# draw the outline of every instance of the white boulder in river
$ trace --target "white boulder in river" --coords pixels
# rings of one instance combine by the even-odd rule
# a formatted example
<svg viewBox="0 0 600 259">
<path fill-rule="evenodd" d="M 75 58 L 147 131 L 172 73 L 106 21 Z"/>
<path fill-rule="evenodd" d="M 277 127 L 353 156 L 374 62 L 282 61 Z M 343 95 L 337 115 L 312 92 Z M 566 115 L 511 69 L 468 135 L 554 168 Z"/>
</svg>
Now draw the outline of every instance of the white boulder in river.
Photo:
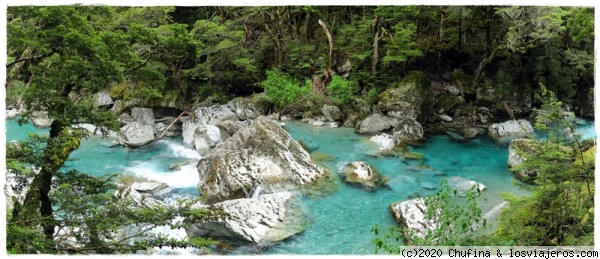
<svg viewBox="0 0 600 259">
<path fill-rule="evenodd" d="M 216 105 L 209 107 L 201 107 L 196 109 L 193 113 L 190 120 L 184 121 L 182 125 L 182 132 L 183 142 L 184 146 L 189 147 L 195 146 L 194 136 L 197 128 L 203 125 L 213 125 L 215 126 L 221 122 L 229 120 L 233 121 L 237 121 L 239 120 L 235 113 L 231 110 L 229 106 L 225 105 Z"/>
<path fill-rule="evenodd" d="M 411 242 L 411 232 L 416 236 L 421 238 L 425 236 L 428 231 L 437 229 L 440 224 L 432 220 L 425 220 L 424 212 L 428 211 L 423 198 L 413 199 L 400 202 L 395 202 L 390 205 L 390 210 L 402 229 L 402 233 L 409 246 Z"/>
<path fill-rule="evenodd" d="M 211 205 L 199 205 L 198 208 L 204 208 L 209 212 L 208 216 L 186 227 L 187 234 L 191 237 L 195 236 L 210 237 L 223 237 L 244 240 L 260 244 L 276 242 L 303 231 L 306 226 L 306 214 L 301 208 L 298 200 L 291 192 L 280 192 L 276 193 L 262 195 L 255 198 L 245 198 L 225 201 Z"/>
<path fill-rule="evenodd" d="M 489 136 L 493 139 L 499 142 L 507 142 L 513 139 L 520 138 L 530 137 L 534 134 L 534 130 L 530 122 L 526 120 L 521 119 L 519 120 L 511 120 L 501 123 L 497 123 L 493 124 L 488 127 Z"/>
<path fill-rule="evenodd" d="M 131 147 L 137 147 L 145 145 L 149 143 L 155 139 L 156 130 L 153 126 L 149 125 L 143 125 L 137 122 L 133 122 L 122 127 L 118 136 L 119 142 L 121 145 L 125 145 Z"/>
<path fill-rule="evenodd" d="M 204 200 L 209 204 L 237 198 L 247 197 L 253 188 L 258 185 L 267 185 L 271 187 L 284 186 L 301 186 L 313 183 L 325 176 L 325 171 L 314 164 L 311 160 L 309 155 L 298 142 L 293 139 L 290 135 L 275 122 L 264 116 L 260 116 L 249 126 L 238 130 L 235 134 L 213 150 L 210 155 L 201 159 L 197 166 L 200 181 L 198 185 L 199 191 Z"/>
</svg>

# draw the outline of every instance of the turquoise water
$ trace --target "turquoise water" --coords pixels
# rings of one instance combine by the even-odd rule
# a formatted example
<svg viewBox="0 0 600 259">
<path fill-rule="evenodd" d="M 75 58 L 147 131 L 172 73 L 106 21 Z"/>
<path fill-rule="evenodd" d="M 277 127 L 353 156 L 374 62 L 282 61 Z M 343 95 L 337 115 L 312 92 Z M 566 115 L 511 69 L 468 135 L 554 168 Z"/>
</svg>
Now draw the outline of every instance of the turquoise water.
<svg viewBox="0 0 600 259">
<path fill-rule="evenodd" d="M 356 135 L 352 129 L 344 128 L 333 129 L 302 124 L 289 123 L 285 127 L 294 138 L 305 143 L 316 157 L 319 152 L 332 156 L 332 160 L 323 162 L 331 172 L 338 174 L 344 165 L 353 161 L 366 161 L 388 178 L 389 188 L 370 191 L 338 182 L 333 192 L 317 197 L 305 197 L 303 205 L 310 215 L 310 221 L 306 231 L 281 242 L 268 246 L 246 246 L 238 249 L 237 254 L 373 254 L 374 250 L 371 240 L 375 237 L 369 230 L 376 224 L 385 227 L 396 224 L 388 208 L 392 202 L 405 200 L 418 196 L 426 196 L 435 192 L 424 187 L 437 186 L 443 179 L 453 176 L 461 176 L 484 184 L 487 188 L 478 200 L 484 214 L 500 203 L 499 193 L 508 192 L 524 195 L 528 193 L 511 183 L 512 175 L 507 169 L 507 146 L 496 144 L 486 136 L 468 141 L 457 142 L 444 135 L 430 136 L 425 145 L 412 150 L 425 154 L 424 164 L 414 161 L 406 163 L 395 157 L 378 156 L 378 147 L 365 136 Z M 169 166 L 174 163 L 200 158 L 197 152 L 183 147 L 181 138 L 164 139 L 152 145 L 136 149 L 129 149 L 119 146 L 111 147 L 111 140 L 93 137 L 82 142 L 81 147 L 70 156 L 72 160 L 66 163 L 65 168 L 78 170 L 98 176 L 115 173 L 135 175 L 167 183 L 173 189 L 159 197 L 168 202 L 178 197 L 197 196 L 198 174 L 193 163 L 176 170 L 170 170 Z M 19 127 L 13 119 L 6 122 L 7 141 L 25 139 L 28 132 L 47 133 L 49 129 L 37 129 L 30 124 Z M 587 122 L 579 127 L 585 138 L 595 137 L 594 123 Z"/>
</svg>

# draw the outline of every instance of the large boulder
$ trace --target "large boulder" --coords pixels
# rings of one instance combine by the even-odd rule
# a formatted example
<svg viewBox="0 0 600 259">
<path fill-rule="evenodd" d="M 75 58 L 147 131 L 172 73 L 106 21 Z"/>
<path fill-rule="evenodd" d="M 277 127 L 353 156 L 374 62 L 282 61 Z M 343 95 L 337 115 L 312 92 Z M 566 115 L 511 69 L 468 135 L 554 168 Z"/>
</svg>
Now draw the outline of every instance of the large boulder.
<svg viewBox="0 0 600 259">
<path fill-rule="evenodd" d="M 473 188 L 475 188 L 475 190 L 483 191 L 486 187 L 482 184 L 459 176 L 453 176 L 448 179 L 448 184 L 451 189 L 453 189 L 457 191 L 457 195 L 461 197 L 466 197 L 467 192 Z"/>
<path fill-rule="evenodd" d="M 364 134 L 368 134 L 380 132 L 389 129 L 393 127 L 397 124 L 397 120 L 384 115 L 377 113 L 375 113 L 368 116 L 368 117 L 356 124 L 355 131 L 357 133 Z"/>
<path fill-rule="evenodd" d="M 399 120 L 393 131 L 393 137 L 397 145 L 414 144 L 418 144 L 423 139 L 424 135 L 424 131 L 421 125 L 415 119 L 411 118 L 404 118 Z"/>
<path fill-rule="evenodd" d="M 209 125 L 202 125 L 197 127 L 194 133 L 194 145 L 197 151 L 202 155 L 206 154 L 218 144 L 221 142 L 221 136 L 219 128 L 217 126 Z"/>
<path fill-rule="evenodd" d="M 105 107 L 113 105 L 114 103 L 113 99 L 110 96 L 109 92 L 107 91 L 102 91 L 95 94 L 94 95 L 94 107 Z"/>
<path fill-rule="evenodd" d="M 165 206 L 166 205 L 162 202 L 153 198 L 152 198 L 150 194 L 143 193 L 136 190 L 131 187 L 124 187 L 126 188 L 116 190 L 113 194 L 114 197 L 118 199 L 128 200 L 131 201 L 131 206 L 134 207 L 139 207 L 139 208 L 143 207 L 147 208 L 154 209 Z"/>
<path fill-rule="evenodd" d="M 45 128 L 50 127 L 53 121 L 54 120 L 50 119 L 47 111 L 33 111 L 30 116 L 32 121 L 35 126 L 41 128 Z"/>
<path fill-rule="evenodd" d="M 249 126 L 239 130 L 235 134 L 220 145 L 208 156 L 200 160 L 197 166 L 200 176 L 199 191 L 206 202 L 210 204 L 226 200 L 245 197 L 254 186 L 259 185 L 283 186 L 288 185 L 301 186 L 313 183 L 325 176 L 325 171 L 311 162 L 309 154 L 284 130 L 278 124 L 264 116 L 260 116 Z"/>
<path fill-rule="evenodd" d="M 395 202 L 391 204 L 389 209 L 401 227 L 403 235 L 407 244 L 410 245 L 412 241 L 411 238 L 411 232 L 416 236 L 421 238 L 425 236 L 428 231 L 432 231 L 439 228 L 439 223 L 431 220 L 425 220 L 425 212 L 427 211 L 427 207 L 424 203 L 424 198 L 416 198 L 400 202 Z"/>
<path fill-rule="evenodd" d="M 534 130 L 530 122 L 526 120 L 521 119 L 519 120 L 511 120 L 501 123 L 497 123 L 493 124 L 488 127 L 488 133 L 491 138 L 499 142 L 507 142 L 513 139 L 530 137 L 534 134 Z"/>
<path fill-rule="evenodd" d="M 249 125 L 249 121 L 239 122 L 241 121 L 221 121 L 223 122 L 219 122 L 216 126 L 219 128 L 220 132 L 221 138 L 224 141 L 233 135 L 239 130 Z"/>
<path fill-rule="evenodd" d="M 239 97 L 231 100 L 227 103 L 235 113 L 239 119 L 243 120 L 250 119 L 254 119 L 262 115 L 267 115 L 272 105 L 265 93 L 259 93 L 246 98 Z"/>
<path fill-rule="evenodd" d="M 322 113 L 328 121 L 337 121 L 342 119 L 342 114 L 339 108 L 335 106 L 324 104 L 321 110 Z"/>
<path fill-rule="evenodd" d="M 229 106 L 225 105 L 215 105 L 208 107 L 201 107 L 196 109 L 193 114 L 193 118 L 194 122 L 197 122 L 201 124 L 210 125 L 217 125 L 219 122 L 227 120 L 237 121 L 239 120 L 235 113 L 231 110 Z"/>
<path fill-rule="evenodd" d="M 135 107 L 131 109 L 131 117 L 137 122 L 144 125 L 149 125 L 153 126 L 155 123 L 155 118 L 153 110 L 149 108 L 145 108 Z"/>
<path fill-rule="evenodd" d="M 515 139 L 510 142 L 508 153 L 508 157 L 507 164 L 511 172 L 515 174 L 518 179 L 524 182 L 533 182 L 537 176 L 537 170 L 533 169 L 527 169 L 520 166 L 527 160 L 525 155 L 536 156 L 536 145 L 539 141 L 528 139 Z"/>
<path fill-rule="evenodd" d="M 121 145 L 125 145 L 131 147 L 137 147 L 145 145 L 153 141 L 155 138 L 156 131 L 153 126 L 149 125 L 143 125 L 137 122 L 133 122 L 124 126 L 120 129 L 120 133 L 118 136 L 119 142 Z"/>
<path fill-rule="evenodd" d="M 221 237 L 230 238 L 247 241 L 259 244 L 266 244 L 283 240 L 288 237 L 304 231 L 306 224 L 306 213 L 302 210 L 296 197 L 291 192 L 280 192 L 276 193 L 262 195 L 255 198 L 245 198 L 225 201 L 211 205 L 201 205 L 197 207 L 208 210 L 208 216 L 201 218 L 198 222 L 186 227 L 187 234 L 191 237 Z"/>
<path fill-rule="evenodd" d="M 183 142 L 184 146 L 189 148 L 194 147 L 194 135 L 197 128 L 204 125 L 211 125 L 215 126 L 224 121 L 237 121 L 239 120 L 235 113 L 226 105 L 213 105 L 215 106 L 197 108 L 189 119 L 181 119 L 182 123 L 182 132 Z"/>
<path fill-rule="evenodd" d="M 378 105 L 382 111 L 386 111 L 388 115 L 399 118 L 404 117 L 416 119 L 419 123 L 424 123 L 431 114 L 433 103 L 434 105 L 434 95 L 430 80 L 425 73 L 418 71 L 412 71 L 405 77 L 404 77 L 397 87 L 390 87 L 384 92 L 380 94 L 380 99 Z"/>
<path fill-rule="evenodd" d="M 344 167 L 344 180 L 349 183 L 353 184 L 357 184 L 363 187 L 371 190 L 375 189 L 383 183 L 385 182 L 384 178 L 373 168 L 365 162 L 361 161 L 356 161 L 348 164 Z"/>
</svg>

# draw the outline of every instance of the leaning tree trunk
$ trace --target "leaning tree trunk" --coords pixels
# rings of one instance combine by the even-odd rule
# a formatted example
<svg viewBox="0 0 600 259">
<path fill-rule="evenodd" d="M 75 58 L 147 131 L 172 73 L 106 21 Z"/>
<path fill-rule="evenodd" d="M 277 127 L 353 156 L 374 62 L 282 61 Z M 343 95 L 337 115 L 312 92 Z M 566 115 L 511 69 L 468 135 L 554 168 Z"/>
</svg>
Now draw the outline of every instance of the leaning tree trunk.
<svg viewBox="0 0 600 259">
<path fill-rule="evenodd" d="M 328 66 L 326 72 L 325 71 L 326 80 L 327 82 L 333 73 L 332 68 L 332 59 L 333 43 L 332 36 L 329 31 L 325 23 L 320 19 L 319 18 L 318 22 L 326 33 L 329 44 L 328 62 Z"/>
</svg>

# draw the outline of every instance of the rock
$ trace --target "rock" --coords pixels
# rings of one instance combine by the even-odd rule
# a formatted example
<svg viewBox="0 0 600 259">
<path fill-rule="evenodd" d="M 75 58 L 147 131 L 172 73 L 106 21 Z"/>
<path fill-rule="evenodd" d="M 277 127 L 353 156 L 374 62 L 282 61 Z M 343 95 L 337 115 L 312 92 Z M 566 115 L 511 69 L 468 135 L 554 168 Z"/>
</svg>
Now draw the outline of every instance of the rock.
<svg viewBox="0 0 600 259">
<path fill-rule="evenodd" d="M 150 195 L 141 193 L 137 191 L 131 187 L 125 187 L 125 188 L 117 190 L 114 192 L 113 196 L 118 199 L 123 199 L 132 201 L 133 203 L 132 205 L 136 207 L 144 207 L 148 208 L 153 209 L 166 206 L 164 203 L 151 197 Z M 143 126 L 149 126 L 148 124 Z"/>
<path fill-rule="evenodd" d="M 259 93 L 252 96 L 243 98 L 241 97 L 236 98 L 229 101 L 228 104 L 235 113 L 239 119 L 243 120 L 250 119 L 254 119 L 262 115 L 267 115 L 272 105 L 265 93 Z"/>
<path fill-rule="evenodd" d="M 438 189 L 438 184 L 434 182 L 426 181 L 425 182 L 421 182 L 421 186 L 423 189 L 430 190 L 434 190 Z"/>
<path fill-rule="evenodd" d="M 276 112 L 274 113 L 270 113 L 272 114 L 267 115 L 268 118 L 272 120 L 279 120 L 280 118 L 280 114 Z"/>
<path fill-rule="evenodd" d="M 457 190 L 457 195 L 461 197 L 466 197 L 467 192 L 472 188 L 475 186 L 479 191 L 483 191 L 486 187 L 482 184 L 459 176 L 453 176 L 448 179 L 448 184 L 450 188 Z"/>
<path fill-rule="evenodd" d="M 118 136 L 119 142 L 121 145 L 125 145 L 131 147 L 137 147 L 145 145 L 153 141 L 155 137 L 156 132 L 153 126 L 149 125 L 143 125 L 137 122 L 133 122 L 122 127 Z"/>
<path fill-rule="evenodd" d="M 183 143 L 184 147 L 191 148 L 194 146 L 194 136 L 196 128 L 203 124 L 194 122 L 191 120 L 189 120 L 182 123 L 182 131 Z"/>
<path fill-rule="evenodd" d="M 391 128 L 397 124 L 397 120 L 380 114 L 379 113 L 375 113 L 370 115 L 366 118 L 357 124 L 355 131 L 357 133 L 364 134 L 375 133 L 383 131 Z"/>
<path fill-rule="evenodd" d="M 183 119 L 183 116 L 180 120 L 183 122 L 182 129 L 183 142 L 184 146 L 190 148 L 194 146 L 194 136 L 196 129 L 202 125 L 216 125 L 223 121 L 231 120 L 232 121 L 238 121 L 238 117 L 236 115 L 228 106 L 224 105 L 216 105 L 208 107 L 201 107 L 195 110 L 193 116 L 189 119 Z"/>
<path fill-rule="evenodd" d="M 123 104 L 122 100 L 116 100 L 113 105 L 111 109 L 112 112 L 116 114 L 117 114 L 121 113 L 124 109 L 125 108 Z"/>
<path fill-rule="evenodd" d="M 311 125 L 316 126 L 322 126 L 326 123 L 324 121 L 318 120 L 314 120 L 311 124 Z"/>
<path fill-rule="evenodd" d="M 493 120 L 493 116 L 488 108 L 484 107 L 478 107 L 477 110 L 477 114 L 479 121 L 483 124 L 487 124 L 487 123 L 492 121 Z"/>
<path fill-rule="evenodd" d="M 444 88 L 445 91 L 450 94 L 456 96 L 461 94 L 461 92 L 459 88 L 457 86 L 453 85 L 445 85 Z"/>
<path fill-rule="evenodd" d="M 373 168 L 368 164 L 362 161 L 357 161 L 347 164 L 344 168 L 344 180 L 349 183 L 358 184 L 365 188 L 372 190 L 375 189 L 384 182 L 384 181 L 380 174 Z"/>
<path fill-rule="evenodd" d="M 213 105 L 215 106 L 197 108 L 194 112 L 193 118 L 195 122 L 199 122 L 200 124 L 211 125 L 217 125 L 219 122 L 227 120 L 237 121 L 239 120 L 235 113 L 226 105 Z"/>
<path fill-rule="evenodd" d="M 7 209 L 11 209 L 14 207 L 14 203 L 17 202 L 21 204 L 24 202 L 26 194 L 32 182 L 34 177 L 27 177 L 23 174 L 19 173 L 19 174 L 14 173 L 12 169 L 6 169 L 6 182 L 4 188 L 4 192 L 6 200 Z"/>
<path fill-rule="evenodd" d="M 231 121 L 221 121 L 223 122 L 219 122 L 216 126 L 219 128 L 220 132 L 221 138 L 224 141 L 233 135 L 239 130 L 249 125 L 247 123 L 236 121 L 237 122 Z"/>
<path fill-rule="evenodd" d="M 342 114 L 339 108 L 335 106 L 326 104 L 322 107 L 321 111 L 322 113 L 328 121 L 337 121 L 342 119 Z"/>
<path fill-rule="evenodd" d="M 266 244 L 280 241 L 305 230 L 306 224 L 306 214 L 301 208 L 298 200 L 291 192 L 279 192 L 277 193 L 261 195 L 255 198 L 245 198 L 225 201 L 208 206 L 204 205 L 197 206 L 205 209 L 209 212 L 207 217 L 202 218 L 196 223 L 189 225 L 185 229 L 189 237 L 222 237 L 247 241 L 259 244 Z"/>
<path fill-rule="evenodd" d="M 49 118 L 48 113 L 47 111 L 33 111 L 30 116 L 31 119 L 33 123 L 36 127 L 42 128 L 46 128 L 50 127 L 53 121 L 53 120 Z"/>
<path fill-rule="evenodd" d="M 143 125 L 149 125 L 153 126 L 155 123 L 155 118 L 154 113 L 152 109 L 148 108 L 133 107 L 131 110 L 131 116 L 134 120 Z"/>
<path fill-rule="evenodd" d="M 527 160 L 523 153 L 533 156 L 537 155 L 536 154 L 536 146 L 539 142 L 535 140 L 527 139 L 515 139 L 510 142 L 508 153 L 508 157 L 507 164 L 511 172 L 515 174 L 518 179 L 524 182 L 533 182 L 537 176 L 537 170 L 533 169 L 517 168 L 521 165 Z"/>
<path fill-rule="evenodd" d="M 415 236 L 422 238 L 426 235 L 428 231 L 432 231 L 439 228 L 439 223 L 431 220 L 425 220 L 424 212 L 426 212 L 428 208 L 425 206 L 423 198 L 417 198 L 400 202 L 395 202 L 390 205 L 390 210 L 396 220 L 399 224 L 407 244 L 410 245 L 412 241 L 411 239 L 410 232 L 413 232 Z"/>
<path fill-rule="evenodd" d="M 121 113 L 117 119 L 120 123 L 124 124 L 128 124 L 134 122 L 135 122 L 135 120 L 132 116 L 127 113 Z"/>
<path fill-rule="evenodd" d="M 197 151 L 202 155 L 206 154 L 218 144 L 221 142 L 221 137 L 219 128 L 217 126 L 209 125 L 201 125 L 197 127 L 194 133 L 194 145 Z"/>
<path fill-rule="evenodd" d="M 499 142 L 507 142 L 513 139 L 520 138 L 531 137 L 535 131 L 529 121 L 521 119 L 519 120 L 511 120 L 501 123 L 497 123 L 493 124 L 488 127 L 488 133 L 491 138 Z"/>
<path fill-rule="evenodd" d="M 19 115 L 19 113 L 18 109 L 14 108 L 12 109 L 7 109 L 5 113 L 6 119 L 12 119 Z"/>
<path fill-rule="evenodd" d="M 479 128 L 471 127 L 466 127 L 459 129 L 459 134 L 460 134 L 466 138 L 469 139 L 475 138 L 478 134 L 482 133 L 482 132 Z"/>
<path fill-rule="evenodd" d="M 110 96 L 108 91 L 102 91 L 95 94 L 94 95 L 94 107 L 104 107 L 109 106 L 114 104 L 114 102 Z"/>
<path fill-rule="evenodd" d="M 329 125 L 330 128 L 338 128 L 340 127 L 340 123 L 338 122 L 330 122 Z"/>
<path fill-rule="evenodd" d="M 393 137 L 396 145 L 415 144 L 420 144 L 419 142 L 424 138 L 424 132 L 422 127 L 415 119 L 409 118 L 405 118 L 399 120 L 393 131 Z"/>
<path fill-rule="evenodd" d="M 350 128 L 355 128 L 356 120 L 357 120 L 357 116 L 355 115 L 350 115 L 350 117 L 349 115 L 345 121 L 344 120 L 343 127 Z"/>
<path fill-rule="evenodd" d="M 439 97 L 435 105 L 435 111 L 439 113 L 444 113 L 453 114 L 456 109 L 465 103 L 465 100 L 460 96 L 449 95 L 446 95 Z"/>
<path fill-rule="evenodd" d="M 249 126 L 239 130 L 230 138 L 225 141 L 208 156 L 200 160 L 197 167 L 200 176 L 199 191 L 206 202 L 210 204 L 231 199 L 247 197 L 248 192 L 253 186 L 260 185 L 281 186 L 290 184 L 296 186 L 302 186 L 314 183 L 325 176 L 325 171 L 311 162 L 309 154 L 284 130 L 278 124 L 264 116 L 260 116 Z"/>
<path fill-rule="evenodd" d="M 160 132 L 164 131 L 166 129 L 166 125 L 164 123 L 160 122 L 156 123 L 155 122 L 154 127 L 155 129 Z"/>
<path fill-rule="evenodd" d="M 394 140 L 393 140 L 392 136 L 386 133 L 382 133 L 371 137 L 370 140 L 378 144 L 381 151 L 388 151 L 392 150 L 395 146 Z"/>
<path fill-rule="evenodd" d="M 446 133 L 450 138 L 454 140 L 457 140 L 462 141 L 467 139 L 463 136 L 453 131 L 446 131 Z"/>
<path fill-rule="evenodd" d="M 448 122 L 452 122 L 452 117 L 448 116 L 449 115 L 441 114 L 443 115 L 439 115 L 439 118 L 444 121 Z"/>
<path fill-rule="evenodd" d="M 145 181 L 141 182 L 136 182 L 132 183 L 129 187 L 138 192 L 143 193 L 154 194 L 158 192 L 168 188 L 169 187 L 166 183 L 156 182 Z"/>
<path fill-rule="evenodd" d="M 434 93 L 431 87 L 431 82 L 425 73 L 418 71 L 410 71 L 408 75 L 404 77 L 397 87 L 390 87 L 385 92 L 381 93 L 378 105 L 381 111 L 387 112 L 389 116 L 393 116 L 399 118 L 403 117 L 416 119 L 420 123 L 424 123 L 431 114 L 432 109 L 434 102 Z M 391 113 L 390 111 L 396 111 Z"/>
</svg>

